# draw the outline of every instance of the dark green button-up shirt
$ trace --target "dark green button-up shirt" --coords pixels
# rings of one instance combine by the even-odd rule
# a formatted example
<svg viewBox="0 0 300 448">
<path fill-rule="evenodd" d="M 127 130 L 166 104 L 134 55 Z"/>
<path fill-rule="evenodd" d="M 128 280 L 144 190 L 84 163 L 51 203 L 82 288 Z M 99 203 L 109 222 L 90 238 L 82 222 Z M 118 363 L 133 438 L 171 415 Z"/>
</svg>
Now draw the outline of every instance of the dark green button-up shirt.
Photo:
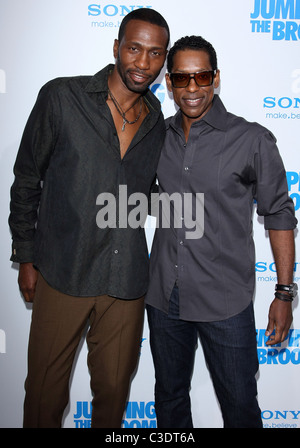
<svg viewBox="0 0 300 448">
<path fill-rule="evenodd" d="M 165 132 L 165 127 L 160 105 L 156 97 L 149 91 L 143 96 L 149 111 L 123 158 L 121 160 L 119 141 L 112 117 L 107 104 L 107 81 L 110 65 L 95 75 L 56 79 L 46 84 L 41 90 L 24 131 L 14 169 L 15 177 L 11 192 L 11 212 L 9 220 L 13 240 L 11 260 L 17 262 L 33 262 L 51 286 L 67 294 L 82 296 L 93 296 L 104 294 L 126 299 L 136 298 L 145 294 L 148 283 L 148 251 L 143 227 L 115 227 L 99 228 L 96 221 L 100 206 L 96 204 L 99 193 L 112 193 L 118 209 L 119 186 L 126 185 L 128 196 L 134 193 L 141 193 L 148 196 L 156 173 L 156 169 Z"/>
</svg>

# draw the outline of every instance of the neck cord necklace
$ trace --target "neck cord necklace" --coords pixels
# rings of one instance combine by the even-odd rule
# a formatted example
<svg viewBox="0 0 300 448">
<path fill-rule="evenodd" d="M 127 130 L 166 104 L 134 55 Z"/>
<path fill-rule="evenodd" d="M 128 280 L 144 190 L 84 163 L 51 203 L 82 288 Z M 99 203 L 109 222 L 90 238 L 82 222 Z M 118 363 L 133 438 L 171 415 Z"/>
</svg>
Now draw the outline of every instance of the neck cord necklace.
<svg viewBox="0 0 300 448">
<path fill-rule="evenodd" d="M 132 124 L 136 123 L 139 119 L 141 115 L 142 109 L 142 97 L 137 98 L 137 100 L 124 112 L 119 104 L 115 98 L 110 90 L 108 90 L 109 96 L 110 94 L 111 99 L 115 106 L 119 114 L 120 114 L 123 119 L 122 131 L 126 130 L 125 129 L 125 125 L 128 124 Z M 125 116 L 128 111 L 135 106 L 135 105 L 140 99 L 140 109 L 138 114 L 135 120 L 133 121 L 131 121 L 127 120 Z"/>
</svg>

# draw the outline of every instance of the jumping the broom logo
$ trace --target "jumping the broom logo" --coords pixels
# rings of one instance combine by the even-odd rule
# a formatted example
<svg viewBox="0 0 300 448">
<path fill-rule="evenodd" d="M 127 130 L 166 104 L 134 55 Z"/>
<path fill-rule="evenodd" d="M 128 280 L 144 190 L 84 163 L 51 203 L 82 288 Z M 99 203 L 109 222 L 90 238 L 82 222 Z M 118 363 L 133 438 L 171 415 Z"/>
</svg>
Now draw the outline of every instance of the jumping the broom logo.
<svg viewBox="0 0 300 448">
<path fill-rule="evenodd" d="M 278 41 L 300 41 L 300 0 L 254 0 L 254 6 L 253 11 L 250 15 L 250 19 L 251 31 L 254 33 L 267 33 L 271 34 L 273 40 Z"/>
</svg>

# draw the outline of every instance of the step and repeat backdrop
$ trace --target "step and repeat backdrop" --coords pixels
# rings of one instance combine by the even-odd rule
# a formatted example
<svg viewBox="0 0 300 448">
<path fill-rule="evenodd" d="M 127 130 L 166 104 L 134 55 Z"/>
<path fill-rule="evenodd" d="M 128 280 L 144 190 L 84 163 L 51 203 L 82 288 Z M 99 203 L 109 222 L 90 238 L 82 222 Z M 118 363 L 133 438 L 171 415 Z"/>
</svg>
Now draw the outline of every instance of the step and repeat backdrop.
<svg viewBox="0 0 300 448">
<path fill-rule="evenodd" d="M 183 36 L 192 34 L 201 35 L 213 44 L 217 52 L 221 77 L 221 86 L 218 92 L 228 110 L 251 121 L 256 121 L 267 127 L 276 135 L 280 151 L 286 167 L 289 192 L 294 201 L 298 221 L 300 202 L 300 0 L 192 0 L 185 2 L 174 0 L 122 0 L 54 0 L 50 1 L 30 0 L 0 0 L 0 202 L 1 209 L 0 232 L 0 271 L 1 275 L 0 322 L 0 428 L 21 428 L 28 338 L 32 306 L 24 303 L 17 285 L 18 267 L 10 262 L 11 238 L 7 220 L 9 212 L 9 192 L 13 179 L 12 170 L 24 126 L 41 86 L 51 79 L 62 76 L 93 74 L 109 63 L 113 62 L 113 43 L 122 19 L 128 12 L 141 6 L 156 9 L 167 19 L 171 32 L 171 43 Z M 254 235 L 256 246 L 256 279 L 255 306 L 257 333 L 257 348 L 260 367 L 258 375 L 258 396 L 265 428 L 300 428 L 299 350 L 300 330 L 300 314 L 298 298 L 294 301 L 294 320 L 286 341 L 276 347 L 266 347 L 264 334 L 268 318 L 268 310 L 277 280 L 274 262 L 263 223 L 254 212 Z M 138 368 L 132 383 L 123 425 L 126 428 L 156 428 L 154 403 L 154 372 L 149 344 L 148 325 L 145 321 Z M 191 392 L 194 426 L 200 428 L 218 428 L 224 425 L 200 345 L 197 350 Z M 84 338 L 77 354 L 70 386 L 70 402 L 65 414 L 63 426 L 67 428 L 86 428 L 90 427 L 91 407 L 90 379 L 86 363 L 87 348 Z M 164 70 L 151 88 L 161 102 L 165 117 L 173 115 L 176 109 L 164 83 Z M 147 238 L 150 253 L 155 224 L 148 218 L 146 225 Z M 300 268 L 297 258 L 294 269 L 295 281 L 299 282 Z M 296 234 L 296 243 L 299 248 L 299 239 Z"/>
</svg>

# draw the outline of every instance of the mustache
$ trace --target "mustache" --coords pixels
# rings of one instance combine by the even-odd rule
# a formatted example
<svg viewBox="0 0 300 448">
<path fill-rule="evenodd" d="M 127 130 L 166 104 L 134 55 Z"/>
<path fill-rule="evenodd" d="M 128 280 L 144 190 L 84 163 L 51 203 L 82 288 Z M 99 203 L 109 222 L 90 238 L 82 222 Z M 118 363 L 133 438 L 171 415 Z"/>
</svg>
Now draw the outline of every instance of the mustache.
<svg viewBox="0 0 300 448">
<path fill-rule="evenodd" d="M 128 73 L 132 73 L 137 74 L 149 79 L 151 78 L 151 75 L 148 74 L 143 70 L 136 68 L 132 69 L 128 69 L 127 72 Z"/>
</svg>

